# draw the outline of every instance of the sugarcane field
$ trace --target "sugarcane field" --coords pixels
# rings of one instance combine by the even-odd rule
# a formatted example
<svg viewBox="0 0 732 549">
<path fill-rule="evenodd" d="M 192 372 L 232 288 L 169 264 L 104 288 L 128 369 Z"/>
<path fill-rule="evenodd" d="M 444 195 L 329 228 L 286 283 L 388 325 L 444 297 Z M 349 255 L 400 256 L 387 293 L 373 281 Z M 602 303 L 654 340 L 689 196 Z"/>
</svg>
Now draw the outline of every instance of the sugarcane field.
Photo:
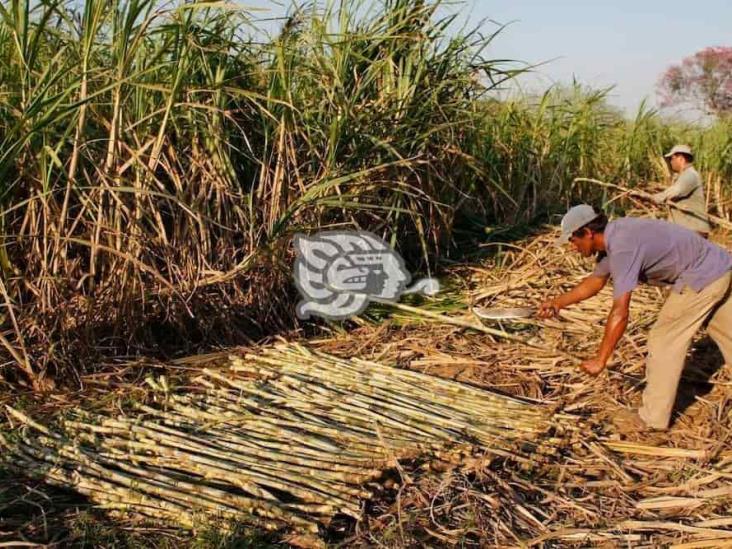
<svg viewBox="0 0 732 549">
<path fill-rule="evenodd" d="M 732 548 L 732 46 L 727 35 L 732 5 L 714 0 L 607 4 L 417 0 L 328 0 L 309 2 L 174 0 L 1 0 L 0 13 L 0 547 L 193 548 L 642 548 Z"/>
</svg>

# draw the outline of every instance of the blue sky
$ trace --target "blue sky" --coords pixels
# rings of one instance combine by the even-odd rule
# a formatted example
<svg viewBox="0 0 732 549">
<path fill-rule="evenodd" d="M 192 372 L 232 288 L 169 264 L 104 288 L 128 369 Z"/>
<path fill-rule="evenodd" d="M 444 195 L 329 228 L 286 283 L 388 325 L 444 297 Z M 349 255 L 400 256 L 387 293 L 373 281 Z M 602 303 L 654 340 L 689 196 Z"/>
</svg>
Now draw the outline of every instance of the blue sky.
<svg viewBox="0 0 732 549">
<path fill-rule="evenodd" d="M 633 113 L 645 95 L 655 104 L 655 86 L 659 77 L 668 66 L 707 46 L 732 45 L 732 0 L 698 0 L 693 2 L 674 0 L 623 0 L 605 1 L 555 0 L 551 2 L 535 0 L 518 0 L 498 2 L 473 0 L 468 3 L 469 11 L 468 21 L 477 21 L 487 17 L 501 23 L 511 23 L 495 41 L 490 54 L 535 63 L 558 58 L 547 65 L 537 68 L 537 75 L 525 79 L 524 85 L 529 88 L 543 87 L 552 82 L 569 82 L 574 74 L 579 81 L 598 87 L 615 84 L 610 101 Z"/>
<path fill-rule="evenodd" d="M 534 64 L 550 61 L 519 81 L 526 91 L 543 91 L 549 84 L 571 82 L 574 75 L 580 82 L 596 87 L 615 86 L 609 101 L 633 114 L 644 96 L 655 106 L 655 84 L 666 67 L 707 46 L 732 45 L 732 0 L 697 0 L 693 2 L 674 0 L 555 0 L 551 2 L 538 0 L 468 1 L 447 5 L 445 9 L 459 12 L 470 27 L 485 19 L 490 19 L 497 23 L 486 22 L 485 30 L 490 32 L 496 29 L 496 23 L 509 25 L 495 40 L 488 53 L 489 57 L 514 59 Z M 271 15 L 281 15 L 289 3 L 266 0 L 242 0 L 246 6 L 271 8 Z"/>
</svg>

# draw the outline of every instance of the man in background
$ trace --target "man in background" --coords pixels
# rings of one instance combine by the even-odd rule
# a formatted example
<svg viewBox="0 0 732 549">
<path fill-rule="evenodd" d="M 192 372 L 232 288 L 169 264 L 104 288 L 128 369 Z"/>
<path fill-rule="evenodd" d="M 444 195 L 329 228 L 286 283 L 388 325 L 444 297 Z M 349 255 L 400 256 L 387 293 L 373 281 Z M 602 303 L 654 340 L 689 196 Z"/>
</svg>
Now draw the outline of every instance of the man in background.
<svg viewBox="0 0 732 549">
<path fill-rule="evenodd" d="M 658 204 L 663 204 L 669 202 L 681 207 L 684 211 L 671 207 L 669 215 L 669 221 L 694 231 L 707 238 L 711 230 L 706 209 L 706 202 L 701 178 L 693 165 L 693 154 L 691 148 L 687 145 L 676 145 L 664 156 L 673 173 L 672 184 L 665 190 L 653 195 L 653 200 Z"/>
</svg>

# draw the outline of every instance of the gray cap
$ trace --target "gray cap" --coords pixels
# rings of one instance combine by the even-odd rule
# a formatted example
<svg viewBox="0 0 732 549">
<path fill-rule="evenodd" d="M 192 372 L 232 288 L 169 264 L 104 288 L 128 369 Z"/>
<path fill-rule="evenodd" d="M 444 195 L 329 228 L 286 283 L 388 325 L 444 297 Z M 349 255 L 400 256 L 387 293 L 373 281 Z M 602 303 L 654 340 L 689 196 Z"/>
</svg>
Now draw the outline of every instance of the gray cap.
<svg viewBox="0 0 732 549">
<path fill-rule="evenodd" d="M 584 204 L 571 207 L 561 220 L 561 234 L 557 240 L 557 244 L 565 244 L 570 238 L 573 233 L 585 225 L 597 218 L 600 214 L 596 213 L 592 206 Z"/>
<path fill-rule="evenodd" d="M 664 155 L 665 158 L 671 158 L 674 154 L 681 153 L 689 155 L 693 158 L 693 154 L 690 146 L 683 144 L 678 144 L 673 147 L 669 152 Z"/>
</svg>

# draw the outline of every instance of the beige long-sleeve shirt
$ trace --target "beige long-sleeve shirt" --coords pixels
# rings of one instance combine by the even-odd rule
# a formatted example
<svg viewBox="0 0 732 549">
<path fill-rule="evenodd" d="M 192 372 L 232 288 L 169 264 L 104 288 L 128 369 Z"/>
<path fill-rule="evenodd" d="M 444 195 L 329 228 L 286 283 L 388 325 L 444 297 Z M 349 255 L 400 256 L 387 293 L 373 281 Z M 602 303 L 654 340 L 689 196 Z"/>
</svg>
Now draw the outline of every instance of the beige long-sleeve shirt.
<svg viewBox="0 0 732 549">
<path fill-rule="evenodd" d="M 688 166 L 682 172 L 674 175 L 671 186 L 659 194 L 663 201 L 670 201 L 691 213 L 684 212 L 672 207 L 669 213 L 669 221 L 698 232 L 709 233 L 711 229 L 706 209 L 706 201 L 701 178 L 693 166 Z"/>
</svg>

